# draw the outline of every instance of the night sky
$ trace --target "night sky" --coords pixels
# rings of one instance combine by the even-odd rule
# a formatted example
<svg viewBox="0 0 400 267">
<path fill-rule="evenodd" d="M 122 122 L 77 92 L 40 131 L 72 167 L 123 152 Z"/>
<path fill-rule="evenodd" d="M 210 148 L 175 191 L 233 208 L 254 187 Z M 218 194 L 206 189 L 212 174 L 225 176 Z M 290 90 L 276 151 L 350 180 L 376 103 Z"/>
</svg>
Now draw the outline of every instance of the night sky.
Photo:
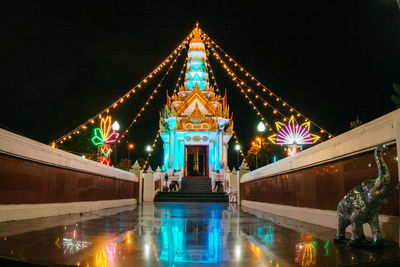
<svg viewBox="0 0 400 267">
<path fill-rule="evenodd" d="M 176 5 L 170 2 L 130 1 L 128 5 L 114 2 L 101 3 L 97 1 L 0 1 L 0 84 L 2 99 L 0 124 L 4 128 L 44 143 L 48 143 L 76 127 L 112 103 L 139 82 L 171 52 L 194 27 L 195 22 L 229 54 L 252 74 L 288 103 L 321 126 L 336 135 L 349 130 L 349 123 L 358 117 L 363 122 L 367 122 L 396 109 L 390 98 L 393 93 L 392 83 L 400 81 L 400 10 L 395 0 L 345 0 L 341 1 L 261 1 L 263 5 L 244 1 L 234 4 L 230 1 L 185 1 Z M 227 88 L 229 103 L 234 114 L 235 129 L 245 148 L 255 136 L 258 118 L 216 61 L 210 56 L 210 61 L 221 89 Z M 162 90 L 132 130 L 127 140 L 136 144 L 133 158 L 144 157 L 144 146 L 151 143 L 158 128 L 158 112 L 165 101 L 165 89 L 173 90 L 178 75 L 173 72 L 166 79 Z M 154 88 L 150 84 L 110 115 L 125 129 Z M 280 118 L 261 108 L 265 117 L 272 122 Z M 152 160 L 153 166 L 161 162 L 161 153 L 157 152 Z M 126 149 L 123 143 L 119 157 L 126 157 Z M 182 63 L 186 54 L 180 57 Z M 181 62 L 174 69 L 181 68 Z"/>
</svg>

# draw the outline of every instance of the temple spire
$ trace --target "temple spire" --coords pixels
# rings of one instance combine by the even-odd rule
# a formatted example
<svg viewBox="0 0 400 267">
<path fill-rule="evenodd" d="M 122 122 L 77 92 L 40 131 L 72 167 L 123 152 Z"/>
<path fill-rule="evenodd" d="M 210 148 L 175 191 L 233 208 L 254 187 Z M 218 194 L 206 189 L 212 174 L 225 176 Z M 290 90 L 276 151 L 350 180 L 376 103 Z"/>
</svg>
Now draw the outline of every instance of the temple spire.
<svg viewBox="0 0 400 267">
<path fill-rule="evenodd" d="M 196 84 L 201 91 L 209 91 L 209 80 L 207 66 L 207 57 L 204 43 L 201 37 L 201 30 L 198 26 L 198 22 L 196 22 L 196 27 L 193 31 L 192 37 L 190 41 L 189 46 L 187 64 L 184 86 L 186 91 L 192 91 Z"/>
</svg>

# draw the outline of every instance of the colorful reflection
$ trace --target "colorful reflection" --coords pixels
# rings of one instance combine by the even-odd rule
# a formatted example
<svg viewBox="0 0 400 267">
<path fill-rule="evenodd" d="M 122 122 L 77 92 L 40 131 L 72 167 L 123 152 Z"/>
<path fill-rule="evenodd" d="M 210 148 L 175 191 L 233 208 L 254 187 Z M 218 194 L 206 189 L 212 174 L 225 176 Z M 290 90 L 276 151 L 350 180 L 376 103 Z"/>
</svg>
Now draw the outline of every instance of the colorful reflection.
<svg viewBox="0 0 400 267">
<path fill-rule="evenodd" d="M 55 242 L 55 245 L 63 249 L 63 254 L 69 256 L 74 254 L 85 248 L 86 248 L 92 243 L 78 239 L 78 230 L 74 230 L 74 231 L 66 233 L 67 236 L 62 238 L 62 242 L 60 242 L 60 238 L 58 236 Z"/>
<path fill-rule="evenodd" d="M 325 240 L 324 247 L 325 252 L 324 256 L 328 256 L 329 254 L 329 245 L 330 241 L 328 239 L 326 242 Z"/>
<path fill-rule="evenodd" d="M 251 243 L 250 244 L 250 249 L 252 253 L 257 257 L 255 258 L 259 258 L 261 254 L 261 251 L 259 247 Z"/>
<path fill-rule="evenodd" d="M 163 218 L 159 234 L 160 244 L 160 251 L 159 260 L 171 263 L 204 263 L 208 264 L 215 263 L 222 261 L 223 244 L 220 226 L 220 218 L 216 218 L 216 214 L 210 213 L 209 217 L 199 223 L 195 223 L 191 220 L 184 220 L 183 217 L 184 210 L 172 210 Z"/>
<path fill-rule="evenodd" d="M 303 242 L 297 244 L 295 248 L 296 248 L 296 255 L 295 262 L 301 262 L 301 265 L 304 267 L 315 265 L 316 261 L 316 243 L 315 241 L 311 241 L 312 236 L 309 234 L 302 234 L 302 238 Z"/>
<path fill-rule="evenodd" d="M 264 241 L 265 244 L 269 244 L 272 245 L 273 243 L 274 237 L 274 233 L 272 225 L 267 228 L 259 227 L 257 229 L 257 234 L 258 238 L 259 238 Z"/>
<path fill-rule="evenodd" d="M 105 247 L 97 251 L 95 257 L 95 266 L 103 267 L 107 267 L 109 265 L 108 264 L 112 263 L 115 257 L 116 253 L 116 244 L 114 243 L 108 243 Z"/>
</svg>

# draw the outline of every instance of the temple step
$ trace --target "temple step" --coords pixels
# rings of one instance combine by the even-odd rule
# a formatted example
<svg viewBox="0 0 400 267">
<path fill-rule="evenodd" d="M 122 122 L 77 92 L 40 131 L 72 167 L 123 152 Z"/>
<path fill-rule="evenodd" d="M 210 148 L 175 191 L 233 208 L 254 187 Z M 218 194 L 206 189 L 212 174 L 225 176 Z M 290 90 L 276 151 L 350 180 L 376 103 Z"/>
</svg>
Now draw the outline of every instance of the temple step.
<svg viewBox="0 0 400 267">
<path fill-rule="evenodd" d="M 192 178 L 184 177 L 183 179 L 182 177 L 181 188 L 181 192 L 206 193 L 212 192 L 211 183 L 211 178 L 207 177 L 200 177 Z"/>
<path fill-rule="evenodd" d="M 224 193 L 204 193 L 182 192 L 158 192 L 154 200 L 156 202 L 228 202 L 228 196 Z"/>
<path fill-rule="evenodd" d="M 154 200 L 156 202 L 228 202 L 228 196 L 224 193 L 213 193 L 212 190 L 211 178 L 207 177 L 199 177 L 193 178 L 183 177 L 181 184 L 181 190 L 178 192 L 158 192 Z"/>
</svg>

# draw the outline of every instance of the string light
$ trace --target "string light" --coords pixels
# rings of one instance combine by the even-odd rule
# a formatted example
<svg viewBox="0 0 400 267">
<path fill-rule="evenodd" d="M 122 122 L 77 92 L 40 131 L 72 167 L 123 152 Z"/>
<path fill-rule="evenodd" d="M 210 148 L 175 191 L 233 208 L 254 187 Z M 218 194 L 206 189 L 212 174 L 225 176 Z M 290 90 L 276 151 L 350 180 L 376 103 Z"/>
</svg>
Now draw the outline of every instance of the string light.
<svg viewBox="0 0 400 267">
<path fill-rule="evenodd" d="M 243 93 L 245 98 L 248 99 L 250 98 L 246 92 L 246 91 L 242 85 L 244 85 L 244 83 L 234 72 L 233 74 L 236 79 L 232 79 L 233 82 L 236 83 L 237 87 L 240 87 L 241 90 L 239 91 Z M 249 103 L 256 112 L 257 116 L 259 116 L 260 117 L 262 121 L 264 121 L 266 125 L 270 125 L 268 123 L 259 110 L 252 101 L 249 101 Z M 217 59 L 220 58 L 220 57 L 218 53 L 215 49 L 213 51 L 215 52 L 214 55 Z M 274 132 L 274 131 L 271 126 L 270 128 L 269 126 L 269 130 Z M 224 64 L 224 61 L 220 60 L 223 62 L 220 64 Z M 249 87 L 250 91 L 252 91 Z"/>
<path fill-rule="evenodd" d="M 264 106 L 268 105 L 267 104 L 267 102 L 255 92 L 250 88 L 249 89 L 248 87 L 247 92 L 251 92 L 256 95 L 255 99 L 260 98 L 263 102 L 264 100 Z M 276 109 L 271 105 L 269 105 L 272 109 L 273 107 L 273 114 L 278 114 L 278 113 L 284 117 L 284 121 L 286 121 L 288 119 L 290 119 Z M 253 103 L 254 102 L 250 100 L 248 101 L 252 106 L 254 108 L 252 109 L 257 111 L 257 115 L 261 117 L 263 120 L 263 118 L 259 111 Z M 246 93 L 242 86 L 240 91 L 244 94 L 246 99 L 249 99 L 249 97 Z M 275 133 L 270 126 L 269 130 L 274 132 Z M 218 57 L 218 53 L 216 51 L 215 55 Z M 298 112 L 297 117 L 301 116 L 300 115 Z M 321 130 L 321 134 L 322 132 L 324 130 Z M 318 139 L 315 140 L 319 140 L 319 137 Z M 277 98 L 278 100 L 280 99 L 278 98 Z M 330 136 L 329 138 L 331 138 Z M 240 82 L 240 79 L 239 80 Z"/>
<path fill-rule="evenodd" d="M 177 91 L 177 89 L 179 85 L 179 81 L 181 80 L 181 76 L 182 78 L 184 74 L 184 71 L 183 71 L 186 65 L 187 65 L 186 63 L 186 59 L 184 63 L 185 64 L 183 64 L 181 69 L 180 74 L 178 77 L 178 80 L 175 87 L 173 91 L 175 94 Z"/>
<path fill-rule="evenodd" d="M 131 93 L 132 94 L 136 92 L 135 88 L 140 88 L 142 87 L 141 83 L 147 83 L 149 79 L 151 79 L 170 61 L 169 58 L 172 58 L 174 54 L 178 54 L 177 50 L 182 50 L 187 42 L 192 33 L 188 34 L 179 45 L 154 69 L 140 82 L 121 97 L 119 97 L 117 101 L 114 101 L 114 103 L 107 107 L 103 110 L 85 122 L 64 135 L 60 137 L 54 141 L 50 143 L 51 146 L 54 142 L 54 144 L 61 143 L 62 140 L 66 140 L 64 138 L 69 136 L 74 132 L 80 129 L 86 129 L 87 127 L 86 125 L 90 123 L 94 124 L 94 119 L 104 113 L 108 113 L 110 108 L 114 108 L 114 109 L 118 106 L 118 102 L 123 103 L 124 102 L 124 98 L 129 98 Z"/>
<path fill-rule="evenodd" d="M 149 105 L 149 102 L 154 99 L 154 95 L 158 93 L 158 91 L 156 88 L 161 86 L 162 83 L 165 79 L 168 73 L 167 71 L 162 78 L 160 82 L 157 86 L 153 91 L 147 100 L 138 113 L 134 118 L 131 123 L 126 129 L 122 135 L 119 141 L 126 137 L 126 135 L 131 127 L 137 122 L 139 117 L 141 117 L 142 114 L 145 110 L 145 106 Z M 182 48 L 178 51 L 180 52 L 176 54 L 175 59 L 179 57 L 180 56 L 182 51 L 185 47 L 180 47 Z M 170 70 L 176 62 L 176 60 L 172 61 L 170 62 L 172 62 L 169 68 Z"/>
<path fill-rule="evenodd" d="M 151 146 L 146 160 L 142 168 L 142 170 L 146 170 L 149 164 L 149 160 L 155 147 L 159 137 L 160 137 L 160 133 L 161 129 L 160 128 L 157 132 L 157 134 L 154 140 L 153 141 L 152 146 Z"/>
<path fill-rule="evenodd" d="M 244 154 L 242 149 L 240 148 L 239 152 L 243 158 L 243 160 L 247 167 L 249 168 L 249 165 Z M 236 145 L 237 144 L 241 144 L 240 143 L 236 134 L 234 130 L 233 131 L 233 136 L 235 140 Z"/>
<path fill-rule="evenodd" d="M 234 66 L 240 69 L 240 71 L 244 71 L 246 72 L 245 76 L 250 78 L 256 82 L 257 87 L 262 87 L 262 91 L 267 93 L 268 92 L 269 92 L 269 96 L 274 96 L 276 97 L 276 101 L 282 101 L 283 103 L 283 100 L 278 97 L 275 93 L 265 86 L 258 80 L 248 72 L 237 62 L 231 57 L 207 35 L 204 33 L 206 35 L 206 39 L 211 41 L 212 42 L 207 42 L 211 48 L 212 46 L 216 47 L 219 50 L 227 57 L 229 58 L 229 62 L 233 62 Z M 287 106 L 290 107 L 290 111 L 292 112 L 294 111 L 299 114 L 298 117 L 302 117 L 305 118 L 305 116 L 285 102 L 284 101 L 283 106 Z M 321 129 L 328 134 L 328 138 L 331 138 L 333 135 L 328 132 L 324 129 L 314 122 L 310 122 L 313 124 L 320 129 Z M 212 48 L 214 57 L 218 54 L 215 49 Z M 218 59 L 220 59 L 220 64 L 221 63 L 223 62 L 218 55 Z M 279 113 L 283 115 L 283 114 L 279 112 Z"/>
</svg>

